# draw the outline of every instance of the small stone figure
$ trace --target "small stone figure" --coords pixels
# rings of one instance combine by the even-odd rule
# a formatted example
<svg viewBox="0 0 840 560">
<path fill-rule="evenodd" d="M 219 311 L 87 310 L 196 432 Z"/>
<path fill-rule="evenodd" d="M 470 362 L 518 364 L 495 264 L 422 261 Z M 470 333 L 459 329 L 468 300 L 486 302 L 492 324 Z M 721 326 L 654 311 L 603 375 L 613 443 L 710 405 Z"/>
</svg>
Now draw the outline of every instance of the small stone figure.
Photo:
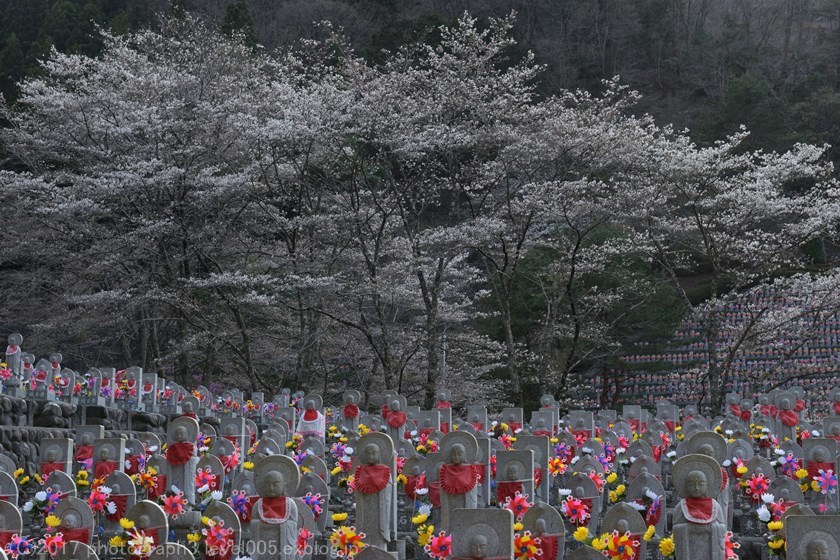
<svg viewBox="0 0 840 560">
<path fill-rule="evenodd" d="M 292 497 L 299 483 L 300 474 L 297 466 L 291 458 L 284 456 L 273 456 L 261 459 L 255 467 L 255 484 L 260 497 L 253 506 L 250 528 L 251 545 L 253 549 L 250 554 L 254 560 L 292 560 L 295 556 L 295 552 L 298 535 L 298 509 Z"/>
<path fill-rule="evenodd" d="M 676 504 L 673 523 L 674 541 L 676 545 L 676 560 L 725 560 L 725 538 L 726 532 L 725 515 L 723 509 L 715 499 L 721 484 L 721 475 L 720 466 L 713 458 L 703 455 L 692 454 L 684 456 L 673 465 L 673 474 L 674 486 L 682 499 Z"/>
</svg>

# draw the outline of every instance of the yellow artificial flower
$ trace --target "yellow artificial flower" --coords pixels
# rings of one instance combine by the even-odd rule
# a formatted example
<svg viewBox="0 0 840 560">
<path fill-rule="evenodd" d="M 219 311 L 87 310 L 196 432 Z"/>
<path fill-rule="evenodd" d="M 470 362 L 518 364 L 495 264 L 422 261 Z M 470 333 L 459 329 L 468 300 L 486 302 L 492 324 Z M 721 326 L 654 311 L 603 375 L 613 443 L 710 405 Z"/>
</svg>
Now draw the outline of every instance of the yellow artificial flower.
<svg viewBox="0 0 840 560">
<path fill-rule="evenodd" d="M 422 546 L 428 545 L 431 539 L 434 534 L 434 525 L 428 525 L 426 526 L 422 526 L 418 528 L 418 544 Z"/>
<path fill-rule="evenodd" d="M 805 483 L 800 485 L 800 488 L 803 493 L 808 491 L 809 487 L 807 483 Z"/>
<path fill-rule="evenodd" d="M 41 476 L 37 473 L 36 473 L 32 475 L 34 479 L 38 484 L 42 484 L 42 480 Z"/>
<path fill-rule="evenodd" d="M 500 429 L 504 432 L 510 431 L 509 430 L 509 425 L 506 423 L 502 422 L 500 425 Z"/>
<path fill-rule="evenodd" d="M 659 550 L 661 554 L 665 556 L 669 556 L 674 553 L 675 549 L 673 538 L 668 537 L 662 539 L 659 544 Z"/>
<path fill-rule="evenodd" d="M 397 478 L 397 483 L 400 484 L 406 484 L 407 480 L 407 478 L 404 474 L 400 473 Z"/>
<path fill-rule="evenodd" d="M 795 476 L 799 479 L 804 479 L 808 477 L 808 471 L 805 469 L 799 469 L 795 472 Z"/>
<path fill-rule="evenodd" d="M 285 443 L 285 447 L 287 448 L 290 448 L 294 446 L 294 441 L 288 441 Z"/>
<path fill-rule="evenodd" d="M 416 525 L 420 525 L 425 523 L 428 519 L 428 515 L 423 513 L 421 513 L 411 518 L 412 519 L 412 523 Z"/>
<path fill-rule="evenodd" d="M 61 525 L 61 519 L 55 515 L 51 514 L 46 517 L 45 520 L 46 525 L 53 528 L 57 527 Z"/>
<path fill-rule="evenodd" d="M 523 528 L 524 527 L 522 523 L 521 522 L 517 522 L 515 523 L 514 524 L 514 531 L 517 532 L 521 531 Z"/>
<path fill-rule="evenodd" d="M 781 530 L 783 527 L 783 522 L 781 521 L 772 521 L 767 524 L 768 529 L 775 532 Z"/>
<path fill-rule="evenodd" d="M 337 466 L 331 470 L 330 473 L 332 476 L 336 476 L 337 475 L 341 472 L 341 467 L 339 466 Z"/>
<path fill-rule="evenodd" d="M 116 535 L 109 540 L 109 544 L 111 547 L 118 548 L 125 546 L 126 542 L 123 538 L 118 535 Z"/>
<path fill-rule="evenodd" d="M 615 491 L 618 496 L 620 496 L 624 494 L 626 490 L 626 486 L 624 484 L 620 484 L 616 487 Z"/>
<path fill-rule="evenodd" d="M 13 474 L 14 478 L 20 478 L 24 473 L 25 472 L 23 468 L 19 468 L 15 470 Z"/>
<path fill-rule="evenodd" d="M 202 516 L 201 519 L 202 524 L 206 526 L 210 526 L 212 524 L 212 520 L 208 517 L 206 516 Z"/>
<path fill-rule="evenodd" d="M 589 531 L 587 527 L 581 526 L 576 529 L 573 534 L 574 539 L 579 542 L 583 542 L 587 540 L 589 536 Z"/>
<path fill-rule="evenodd" d="M 346 443 L 348 442 L 348 438 L 346 437 L 340 437 L 339 440 L 342 443 Z"/>
<path fill-rule="evenodd" d="M 188 533 L 187 536 L 187 541 L 191 543 L 195 543 L 199 542 L 201 538 L 201 534 L 199 533 Z"/>
<path fill-rule="evenodd" d="M 649 525 L 643 537 L 644 541 L 650 541 L 655 535 L 655 526 L 651 525 Z"/>
<path fill-rule="evenodd" d="M 301 465 L 300 470 L 302 474 L 310 473 L 312 472 L 310 468 L 303 466 L 302 467 Z"/>
<path fill-rule="evenodd" d="M 785 540 L 785 539 L 778 538 L 771 541 L 768 544 L 769 547 L 774 550 L 778 550 L 785 546 L 786 541 Z"/>
<path fill-rule="evenodd" d="M 599 538 L 593 539 L 591 546 L 597 551 L 604 551 L 607 547 L 607 535 L 603 535 Z"/>
<path fill-rule="evenodd" d="M 747 473 L 748 472 L 748 468 L 746 466 L 742 465 L 740 466 L 738 466 L 736 470 L 737 474 L 742 475 Z"/>
<path fill-rule="evenodd" d="M 607 476 L 606 481 L 611 484 L 616 482 L 617 478 L 617 473 L 613 472 L 612 472 Z"/>
<path fill-rule="evenodd" d="M 135 522 L 127 518 L 124 517 L 120 519 L 119 523 L 122 528 L 122 529 L 127 530 L 134 528 L 135 524 Z"/>
<path fill-rule="evenodd" d="M 618 496 L 615 491 L 610 491 L 609 493 L 609 497 L 610 503 L 614 503 L 618 500 Z"/>
<path fill-rule="evenodd" d="M 818 481 L 816 480 L 812 480 L 810 486 L 812 490 L 816 492 L 820 490 L 820 486 Z"/>
<path fill-rule="evenodd" d="M 560 440 L 556 437 L 551 437 L 550 439 L 550 443 L 555 444 L 557 444 L 559 441 Z"/>
<path fill-rule="evenodd" d="M 254 463 L 250 461 L 245 461 L 243 464 L 243 468 L 246 470 L 252 470 L 254 467 Z"/>
<path fill-rule="evenodd" d="M 31 479 L 30 480 L 30 476 L 26 475 L 28 476 L 25 476 L 18 481 L 20 485 L 24 485 L 28 483 Z"/>
<path fill-rule="evenodd" d="M 332 520 L 335 522 L 342 522 L 346 520 L 348 516 L 349 515 L 345 512 L 343 513 L 333 513 L 332 516 Z"/>
</svg>

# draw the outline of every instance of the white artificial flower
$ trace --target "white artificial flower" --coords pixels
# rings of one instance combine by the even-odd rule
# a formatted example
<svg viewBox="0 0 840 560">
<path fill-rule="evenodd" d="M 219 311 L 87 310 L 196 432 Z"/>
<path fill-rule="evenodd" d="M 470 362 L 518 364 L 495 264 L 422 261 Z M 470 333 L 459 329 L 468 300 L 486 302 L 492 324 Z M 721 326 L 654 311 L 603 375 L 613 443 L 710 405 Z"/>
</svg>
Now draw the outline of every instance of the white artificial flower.
<svg viewBox="0 0 840 560">
<path fill-rule="evenodd" d="M 618 447 L 616 451 L 618 455 L 619 454 L 623 454 L 626 453 L 626 448 L 620 447 Z"/>
<path fill-rule="evenodd" d="M 175 485 L 171 485 L 170 489 L 173 493 L 177 495 L 177 494 L 181 493 L 181 490 L 176 486 Z"/>
<path fill-rule="evenodd" d="M 42 491 L 38 491 L 34 496 L 35 500 L 41 502 L 41 501 L 45 501 L 47 497 L 46 492 Z"/>
<path fill-rule="evenodd" d="M 351 447 L 346 447 L 344 452 L 346 456 L 347 455 L 351 455 L 354 453 L 354 449 Z"/>
<path fill-rule="evenodd" d="M 560 488 L 559 493 L 562 496 L 570 496 L 572 492 L 571 489 Z"/>
<path fill-rule="evenodd" d="M 787 457 L 783 456 L 784 457 L 779 457 L 778 462 L 778 463 L 783 465 L 787 464 L 788 461 Z"/>
<path fill-rule="evenodd" d="M 23 505 L 22 510 L 25 512 L 31 512 L 34 507 L 34 505 L 32 501 L 28 501 Z"/>
<path fill-rule="evenodd" d="M 106 507 L 108 513 L 114 515 L 117 511 L 117 505 L 113 502 L 107 502 Z"/>
<path fill-rule="evenodd" d="M 772 503 L 776 500 L 775 499 L 774 495 L 769 493 L 762 493 L 761 495 L 761 499 L 763 503 L 768 504 Z"/>
<path fill-rule="evenodd" d="M 638 511 L 645 511 L 646 507 L 645 506 L 634 501 L 629 501 L 631 502 L 628 502 L 630 506 Z"/>
<path fill-rule="evenodd" d="M 592 454 L 593 452 L 593 450 L 591 448 L 587 447 L 582 447 L 581 450 L 582 453 Z"/>
<path fill-rule="evenodd" d="M 425 495 L 429 492 L 428 488 L 420 488 L 421 489 L 418 489 L 414 492 L 418 495 Z"/>
<path fill-rule="evenodd" d="M 152 453 L 156 452 L 158 450 L 158 446 L 157 445 L 153 445 L 148 448 L 148 450 L 151 454 Z"/>
<path fill-rule="evenodd" d="M 658 498 L 659 497 L 656 493 L 649 489 L 647 489 L 645 493 L 645 494 L 649 499 L 654 500 Z"/>
<path fill-rule="evenodd" d="M 216 501 L 221 501 L 223 497 L 223 493 L 219 490 L 215 490 L 211 492 L 211 498 Z"/>
<path fill-rule="evenodd" d="M 731 462 L 729 459 L 727 459 L 723 461 L 722 466 L 725 467 L 730 467 L 732 463 Z"/>
<path fill-rule="evenodd" d="M 725 429 L 725 434 L 730 436 L 733 435 L 734 432 L 730 429 L 726 430 Z"/>
<path fill-rule="evenodd" d="M 574 457 L 573 457 L 570 463 L 572 464 L 576 464 L 580 459 L 580 457 L 576 456 Z"/>
<path fill-rule="evenodd" d="M 676 455 L 676 451 L 669 451 L 666 455 L 666 457 L 670 458 L 674 458 Z"/>
<path fill-rule="evenodd" d="M 432 506 L 429 504 L 421 504 L 418 509 L 418 513 L 422 515 L 431 515 L 432 511 Z"/>
<path fill-rule="evenodd" d="M 820 432 L 816 430 L 812 430 L 811 433 L 812 436 L 815 437 L 820 437 Z"/>
<path fill-rule="evenodd" d="M 413 430 L 410 432 L 410 436 L 415 437 L 419 434 L 418 433 L 417 430 Z"/>
<path fill-rule="evenodd" d="M 786 454 L 787 453 L 783 450 L 778 448 L 777 447 L 774 451 L 776 455 L 784 457 Z"/>
<path fill-rule="evenodd" d="M 130 460 L 127 459 L 124 461 L 124 465 L 126 469 L 130 469 L 131 468 L 131 464 Z"/>
<path fill-rule="evenodd" d="M 759 519 L 763 522 L 769 522 L 771 518 L 771 514 L 766 505 L 763 505 L 757 509 L 757 514 Z"/>
<path fill-rule="evenodd" d="M 208 491 L 209 490 L 209 486 L 206 484 L 204 484 L 196 490 L 199 493 L 204 493 Z"/>
</svg>

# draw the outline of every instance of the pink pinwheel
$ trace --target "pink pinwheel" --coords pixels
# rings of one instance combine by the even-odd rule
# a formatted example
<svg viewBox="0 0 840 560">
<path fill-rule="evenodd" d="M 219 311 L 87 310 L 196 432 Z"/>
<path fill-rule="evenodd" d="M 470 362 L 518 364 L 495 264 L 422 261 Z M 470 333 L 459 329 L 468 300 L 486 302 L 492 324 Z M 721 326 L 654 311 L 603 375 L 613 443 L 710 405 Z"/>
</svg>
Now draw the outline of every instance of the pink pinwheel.
<svg viewBox="0 0 840 560">
<path fill-rule="evenodd" d="M 504 507 L 512 512 L 517 520 L 521 520 L 524 515 L 533 504 L 527 501 L 528 494 L 524 495 L 517 491 L 512 499 L 508 496 L 505 501 Z"/>
<path fill-rule="evenodd" d="M 92 491 L 87 501 L 91 509 L 95 513 L 100 513 L 104 512 L 107 506 L 109 497 L 109 493 L 103 491 L 101 486 Z"/>
<path fill-rule="evenodd" d="M 827 471 L 820 469 L 814 478 L 819 488 L 820 493 L 825 494 L 833 494 L 837 491 L 838 479 L 836 475 L 834 474 L 832 469 L 828 469 Z"/>
<path fill-rule="evenodd" d="M 249 500 L 244 490 L 242 491 L 238 491 L 234 490 L 230 498 L 227 499 L 227 502 L 240 518 L 244 520 L 248 518 L 249 508 Z"/>
<path fill-rule="evenodd" d="M 205 537 L 205 545 L 207 549 L 207 553 L 212 556 L 225 556 L 230 549 L 234 546 L 233 529 L 224 527 L 224 521 L 215 522 L 211 521 L 208 527 L 202 529 L 202 533 Z"/>
<path fill-rule="evenodd" d="M 442 560 L 448 558 L 451 554 L 451 536 L 442 531 L 438 535 L 431 538 L 428 544 L 424 546 L 424 550 L 433 558 Z"/>
<path fill-rule="evenodd" d="M 50 557 L 55 557 L 58 551 L 64 544 L 63 534 L 59 532 L 53 535 L 47 534 L 39 543 Z"/>
<path fill-rule="evenodd" d="M 215 484 L 216 476 L 212 474 L 209 468 L 205 469 L 198 469 L 195 479 L 195 488 L 201 488 L 205 486 L 211 487 Z"/>
<path fill-rule="evenodd" d="M 172 516 L 175 520 L 178 515 L 182 514 L 186 511 L 184 507 L 186 502 L 183 492 L 176 494 L 163 497 L 163 508 L 166 514 Z"/>
<path fill-rule="evenodd" d="M 296 543 L 296 554 L 299 556 L 304 556 L 309 542 L 313 536 L 312 532 L 305 528 L 301 528 L 298 535 Z"/>
<path fill-rule="evenodd" d="M 25 555 L 33 551 L 33 543 L 32 539 L 27 539 L 17 534 L 13 534 L 9 542 L 4 549 L 10 558 L 16 558 L 21 555 Z"/>
<path fill-rule="evenodd" d="M 312 493 L 307 493 L 302 499 L 303 501 L 312 511 L 314 519 L 317 520 L 323 511 L 321 505 L 323 501 L 320 494 L 317 493 L 313 495 Z"/>
<path fill-rule="evenodd" d="M 757 502 L 761 501 L 761 495 L 767 492 L 769 485 L 767 477 L 762 474 L 753 474 L 751 478 L 748 480 L 748 484 L 746 492 L 750 496 L 752 501 Z"/>
<path fill-rule="evenodd" d="M 561 512 L 573 525 L 582 526 L 590 517 L 589 509 L 591 508 L 591 500 L 583 500 L 575 498 L 571 496 L 569 496 L 561 503 Z"/>
</svg>

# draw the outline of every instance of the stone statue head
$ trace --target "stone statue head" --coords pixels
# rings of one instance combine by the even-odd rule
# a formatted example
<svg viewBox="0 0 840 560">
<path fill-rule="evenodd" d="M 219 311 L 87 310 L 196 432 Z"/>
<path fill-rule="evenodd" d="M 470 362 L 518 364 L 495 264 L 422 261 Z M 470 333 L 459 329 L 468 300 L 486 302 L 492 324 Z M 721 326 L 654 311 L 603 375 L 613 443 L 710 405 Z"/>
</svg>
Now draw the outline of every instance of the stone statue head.
<svg viewBox="0 0 840 560">
<path fill-rule="evenodd" d="M 782 399 L 781 397 L 779 404 L 779 408 L 782 410 L 791 410 L 793 407 L 793 405 L 788 397 L 783 397 Z"/>
<path fill-rule="evenodd" d="M 825 540 L 817 538 L 812 541 L 808 544 L 806 549 L 807 553 L 806 560 L 832 560 L 829 556 L 829 545 Z"/>
<path fill-rule="evenodd" d="M 281 472 L 277 471 L 269 471 L 258 483 L 261 496 L 270 498 L 284 496 L 285 481 Z"/>
<path fill-rule="evenodd" d="M 187 430 L 185 426 L 177 426 L 173 431 L 173 438 L 175 442 L 182 442 L 186 441 L 187 437 Z"/>
<path fill-rule="evenodd" d="M 136 522 L 136 526 L 140 529 L 146 529 L 150 528 L 151 522 L 150 517 L 146 514 L 142 514 L 138 516 Z"/>
<path fill-rule="evenodd" d="M 827 462 L 830 460 L 829 456 L 829 452 L 827 448 L 823 445 L 819 445 L 813 448 L 812 455 L 812 461 L 819 462 Z"/>
<path fill-rule="evenodd" d="M 344 396 L 343 400 L 345 404 L 357 404 L 355 401 L 355 394 L 351 393 L 345 393 Z"/>
<path fill-rule="evenodd" d="M 627 520 L 623 518 L 618 520 L 616 524 L 616 528 L 620 534 L 623 534 L 629 531 L 629 525 Z"/>
<path fill-rule="evenodd" d="M 191 401 L 185 400 L 182 404 L 182 409 L 183 413 L 190 413 L 194 412 L 193 409 L 193 404 Z"/>
<path fill-rule="evenodd" d="M 483 559 L 487 557 L 488 553 L 488 539 L 484 535 L 476 534 L 470 540 L 469 546 L 470 558 Z"/>
<path fill-rule="evenodd" d="M 93 442 L 93 436 L 94 435 L 89 432 L 83 432 L 81 435 L 79 442 L 82 445 L 91 445 Z"/>
<path fill-rule="evenodd" d="M 306 399 L 304 406 L 306 410 L 314 410 L 315 408 L 315 401 L 312 399 Z"/>
<path fill-rule="evenodd" d="M 466 462 L 466 451 L 464 446 L 460 444 L 454 444 L 451 449 L 448 457 L 450 464 L 456 465 L 460 465 Z"/>
<path fill-rule="evenodd" d="M 52 448 L 47 449 L 45 458 L 47 462 L 53 462 L 57 461 L 59 457 L 57 449 L 54 447 L 50 447 Z"/>
<path fill-rule="evenodd" d="M 112 447 L 109 445 L 103 445 L 99 450 L 99 461 L 107 461 L 115 459 L 112 455 Z"/>
<path fill-rule="evenodd" d="M 506 472 L 507 480 L 511 481 L 515 481 L 520 479 L 519 465 L 515 462 L 510 462 L 507 466 Z"/>
<path fill-rule="evenodd" d="M 540 404 L 545 407 L 549 406 L 551 405 L 553 400 L 551 396 L 546 394 L 547 395 L 542 395 L 540 399 Z"/>
<path fill-rule="evenodd" d="M 389 406 L 390 410 L 400 412 L 402 407 L 401 403 L 399 399 L 394 399 L 390 404 Z"/>
<path fill-rule="evenodd" d="M 362 458 L 365 465 L 373 465 L 381 463 L 381 456 L 380 451 L 378 446 L 373 444 L 369 444 L 364 447 Z"/>
<path fill-rule="evenodd" d="M 697 470 L 689 473 L 686 478 L 686 490 L 688 494 L 688 497 L 695 498 L 705 497 L 707 490 L 707 480 L 705 474 L 701 471 Z"/>
<path fill-rule="evenodd" d="M 700 444 L 697 449 L 697 453 L 711 457 L 715 457 L 714 447 L 710 443 Z"/>
</svg>

